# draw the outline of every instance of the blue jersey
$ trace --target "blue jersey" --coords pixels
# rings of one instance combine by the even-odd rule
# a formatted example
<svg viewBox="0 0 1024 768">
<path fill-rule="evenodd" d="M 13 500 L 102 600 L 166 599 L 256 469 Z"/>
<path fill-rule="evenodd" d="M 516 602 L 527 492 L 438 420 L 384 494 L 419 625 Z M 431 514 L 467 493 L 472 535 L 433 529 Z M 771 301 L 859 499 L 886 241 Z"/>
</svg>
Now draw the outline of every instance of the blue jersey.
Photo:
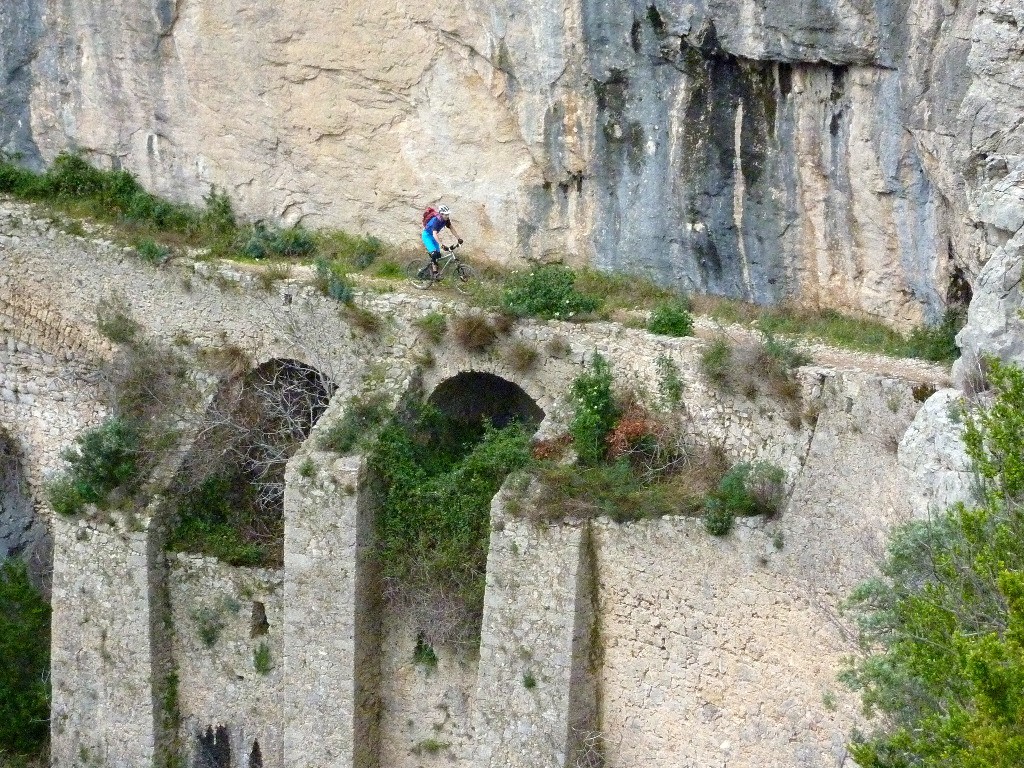
<svg viewBox="0 0 1024 768">
<path fill-rule="evenodd" d="M 451 226 L 439 215 L 438 215 L 431 218 L 424 227 L 424 231 L 432 234 L 435 234 L 444 228 Z"/>
</svg>

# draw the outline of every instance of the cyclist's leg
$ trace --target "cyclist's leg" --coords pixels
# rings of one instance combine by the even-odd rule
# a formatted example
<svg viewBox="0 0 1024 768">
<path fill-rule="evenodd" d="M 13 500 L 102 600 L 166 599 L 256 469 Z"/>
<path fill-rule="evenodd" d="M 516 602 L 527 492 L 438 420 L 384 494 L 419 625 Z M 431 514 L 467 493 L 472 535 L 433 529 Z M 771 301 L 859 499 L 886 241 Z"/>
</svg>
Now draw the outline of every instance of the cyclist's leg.
<svg viewBox="0 0 1024 768">
<path fill-rule="evenodd" d="M 427 230 L 423 230 L 421 238 L 430 258 L 432 275 L 436 276 L 439 270 L 437 261 L 440 256 L 440 245 L 432 234 Z"/>
</svg>

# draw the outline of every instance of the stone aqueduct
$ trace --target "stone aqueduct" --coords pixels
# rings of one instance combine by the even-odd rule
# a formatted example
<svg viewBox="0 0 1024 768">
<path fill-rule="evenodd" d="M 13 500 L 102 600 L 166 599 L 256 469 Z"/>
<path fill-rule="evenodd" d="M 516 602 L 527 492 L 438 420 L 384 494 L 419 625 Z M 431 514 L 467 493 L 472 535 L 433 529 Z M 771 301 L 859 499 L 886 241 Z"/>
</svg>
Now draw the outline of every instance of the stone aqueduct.
<svg viewBox="0 0 1024 768">
<path fill-rule="evenodd" d="M 699 340 L 662 338 L 612 324 L 518 323 L 508 336 L 540 350 L 538 364 L 524 375 L 505 364 L 501 347 L 473 355 L 447 340 L 435 348 L 432 368 L 416 365 L 423 343 L 413 321 L 430 311 L 468 312 L 430 296 L 364 292 L 357 301 L 385 320 L 379 333 L 359 332 L 297 276 L 264 291 L 249 271 L 204 263 L 148 267 L 112 244 L 85 242 L 32 220 L 0 245 L 0 331 L 0 417 L 26 482 L 4 485 L 23 488 L 37 511 L 29 527 L 0 544 L 53 564 L 53 765 L 128 768 L 158 763 L 171 748 L 226 766 L 414 766 L 442 757 L 461 766 L 575 766 L 599 733 L 607 766 L 832 766 L 842 759 L 845 736 L 857 719 L 855 701 L 834 687 L 835 671 L 849 644 L 833 611 L 843 593 L 868 571 L 882 531 L 924 504 L 915 475 L 898 461 L 897 446 L 921 405 L 913 393 L 919 379 L 942 379 L 926 366 L 910 378 L 812 365 L 801 370 L 801 402 L 793 407 L 720 395 L 698 373 Z M 724 540 L 712 539 L 691 519 L 673 518 L 622 525 L 603 520 L 539 526 L 506 512 L 500 492 L 493 505 L 483 629 L 478 654 L 439 650 L 439 666 L 430 673 L 410 663 L 417 630 L 379 602 L 370 550 L 374 510 L 362 458 L 321 453 L 311 438 L 288 464 L 284 569 L 233 568 L 206 557 L 164 552 L 165 517 L 158 497 L 138 519 L 67 519 L 48 514 L 40 489 L 60 464 L 59 450 L 105 414 L 92 371 L 113 348 L 94 328 L 96 301 L 116 290 L 150 336 L 198 349 L 237 345 L 257 364 L 276 358 L 301 360 L 327 373 L 340 386 L 320 425 L 339 417 L 350 394 L 372 385 L 400 392 L 413 385 L 448 400 L 465 376 L 495 376 L 520 388 L 544 415 L 541 433 L 554 433 L 565 422 L 567 386 L 597 351 L 612 361 L 618 384 L 655 393 L 659 355 L 676 362 L 684 382 L 685 415 L 694 432 L 719 443 L 737 460 L 768 459 L 787 470 L 790 502 L 777 520 L 749 520 Z M 213 649 L 199 641 L 198 616 L 219 610 L 225 626 Z M 252 669 L 255 644 L 267 643 L 273 663 L 268 675 Z M 556 357 L 544 351 L 556 336 L 568 342 L 570 353 Z M 317 469 L 310 478 L 296 468 L 308 458 Z"/>
</svg>

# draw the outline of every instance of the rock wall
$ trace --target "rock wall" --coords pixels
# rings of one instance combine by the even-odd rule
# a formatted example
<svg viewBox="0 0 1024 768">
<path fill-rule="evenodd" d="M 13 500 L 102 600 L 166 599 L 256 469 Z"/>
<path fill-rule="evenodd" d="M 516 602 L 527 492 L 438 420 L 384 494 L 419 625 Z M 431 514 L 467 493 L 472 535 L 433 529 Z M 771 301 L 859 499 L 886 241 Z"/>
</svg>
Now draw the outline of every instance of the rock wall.
<svg viewBox="0 0 1024 768">
<path fill-rule="evenodd" d="M 456 220 L 478 250 L 497 260 L 556 259 L 646 274 L 667 285 L 767 302 L 795 299 L 806 304 L 866 312 L 904 326 L 939 317 L 954 277 L 972 281 L 1007 226 L 1007 204 L 993 183 L 1018 189 L 1015 128 L 1019 2 L 1012 0 L 944 5 L 933 0 L 762 3 L 757 0 L 556 2 L 531 0 L 381 7 L 365 0 L 338 9 L 309 4 L 279 6 L 260 0 L 134 4 L 17 0 L 4 6 L 0 58 L 0 143 L 51 159 L 60 150 L 80 148 L 102 165 L 132 169 L 151 190 L 200 204 L 212 184 L 226 189 L 246 216 L 338 226 L 414 245 L 419 208 L 442 199 L 455 206 Z"/>
</svg>

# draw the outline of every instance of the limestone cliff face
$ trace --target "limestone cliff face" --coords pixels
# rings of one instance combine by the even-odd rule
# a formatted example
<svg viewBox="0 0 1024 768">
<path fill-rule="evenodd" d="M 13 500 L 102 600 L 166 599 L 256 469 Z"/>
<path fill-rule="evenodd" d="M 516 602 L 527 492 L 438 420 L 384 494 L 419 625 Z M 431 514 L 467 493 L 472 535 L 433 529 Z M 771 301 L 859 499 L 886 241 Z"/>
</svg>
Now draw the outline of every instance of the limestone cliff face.
<svg viewBox="0 0 1024 768">
<path fill-rule="evenodd" d="M 999 240 L 999 214 L 982 212 L 986 184 L 1011 170 L 1019 103 L 1013 77 L 1019 0 L 943 4 L 935 0 L 697 0 L 561 0 L 456 0 L 450 3 L 272 3 L 267 0 L 151 0 L 145 4 L 88 0 L 16 0 L 0 10 L 1 143 L 39 152 L 47 160 L 63 148 L 82 148 L 109 165 L 128 167 L 155 191 L 198 202 L 212 183 L 228 189 L 244 214 L 372 232 L 389 240 L 415 242 L 418 208 L 441 197 L 456 206 L 458 224 L 492 259 L 554 258 L 647 274 L 668 285 L 768 302 L 787 299 L 872 313 L 903 326 L 941 314 L 954 266 L 970 281 Z M 31 112 L 30 125 L 9 116 Z"/>
</svg>

